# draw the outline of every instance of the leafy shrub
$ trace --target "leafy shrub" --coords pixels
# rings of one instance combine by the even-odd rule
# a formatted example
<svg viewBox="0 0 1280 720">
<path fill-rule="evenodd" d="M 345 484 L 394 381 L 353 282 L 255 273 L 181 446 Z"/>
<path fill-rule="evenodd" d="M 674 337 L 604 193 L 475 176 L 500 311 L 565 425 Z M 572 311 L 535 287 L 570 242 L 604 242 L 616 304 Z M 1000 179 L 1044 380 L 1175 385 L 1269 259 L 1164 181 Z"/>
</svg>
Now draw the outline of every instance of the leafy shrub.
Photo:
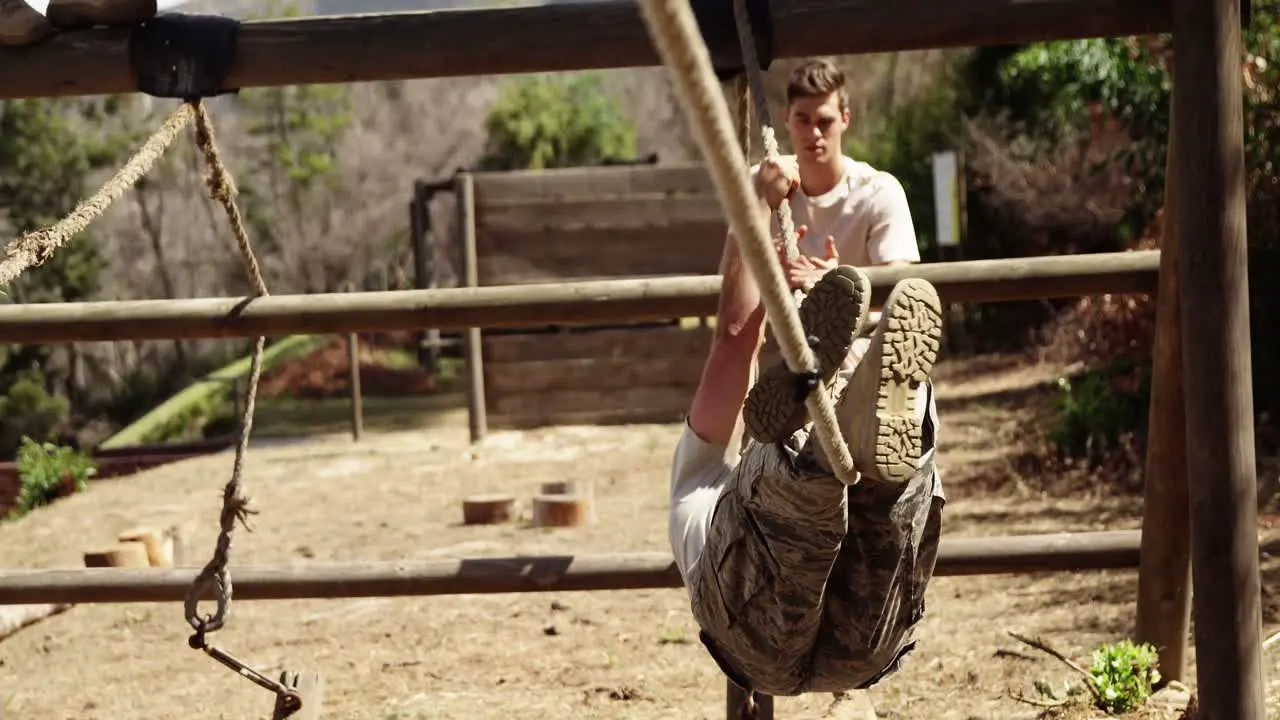
<svg viewBox="0 0 1280 720">
<path fill-rule="evenodd" d="M 611 160 L 628 160 L 636 155 L 637 137 L 634 126 L 617 105 L 601 88 L 599 77 L 593 73 L 576 73 L 567 76 L 541 75 L 524 76 L 510 81 L 504 85 L 485 122 L 487 145 L 480 166 L 487 170 L 543 169 L 550 168 L 595 165 Z"/>
<path fill-rule="evenodd" d="M 29 369 L 14 374 L 12 382 L 6 387 L 0 378 L 0 416 L 4 421 L 0 426 L 0 453 L 7 455 L 20 449 L 24 437 L 33 437 L 42 440 L 51 440 L 65 426 L 69 415 L 69 405 L 65 398 L 54 396 L 45 388 L 45 377 L 39 370 Z"/>
<path fill-rule="evenodd" d="M 1128 639 L 1102 647 L 1094 651 L 1090 673 L 1093 684 L 1098 692 L 1100 708 L 1113 715 L 1129 712 L 1143 706 L 1150 696 L 1154 684 L 1159 682 L 1158 657 L 1154 647 L 1149 644 L 1137 645 Z"/>
<path fill-rule="evenodd" d="M 1121 361 L 1102 369 L 1089 371 L 1074 379 L 1064 377 L 1058 380 L 1059 393 L 1056 399 L 1057 421 L 1048 434 L 1048 439 L 1058 452 L 1067 457 L 1087 459 L 1092 466 L 1100 463 L 1108 453 L 1119 447 L 1127 435 L 1145 432 L 1150 393 L 1150 374 L 1148 366 Z"/>
<path fill-rule="evenodd" d="M 89 456 L 74 449 L 46 442 L 41 443 L 24 436 L 17 457 L 17 465 L 20 481 L 20 490 L 10 517 L 20 517 L 39 507 L 47 505 L 60 498 L 85 490 L 89 479 L 96 474 L 96 465 Z"/>
</svg>

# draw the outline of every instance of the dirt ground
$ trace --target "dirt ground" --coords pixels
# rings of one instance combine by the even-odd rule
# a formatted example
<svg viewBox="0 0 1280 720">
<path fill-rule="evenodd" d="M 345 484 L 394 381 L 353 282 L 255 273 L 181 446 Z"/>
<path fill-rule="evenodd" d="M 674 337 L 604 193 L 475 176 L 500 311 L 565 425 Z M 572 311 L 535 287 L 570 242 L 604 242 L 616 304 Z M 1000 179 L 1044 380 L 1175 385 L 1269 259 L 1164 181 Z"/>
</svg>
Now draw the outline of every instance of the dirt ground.
<svg viewBox="0 0 1280 720">
<path fill-rule="evenodd" d="M 311 601 L 235 601 L 228 624 L 212 641 L 272 676 L 284 668 L 321 671 L 327 685 L 324 717 L 357 720 L 607 718 L 722 718 L 725 680 L 698 642 L 683 590 L 672 590 Z M 235 565 L 548 553 L 666 551 L 667 467 L 679 426 L 568 428 L 493 435 L 482 448 L 468 449 L 465 414 L 440 429 L 368 436 L 357 446 L 341 435 L 302 445 L 259 448 L 248 457 L 246 485 L 256 507 L 255 532 L 236 535 Z M 1040 636 L 1086 664 L 1091 648 L 1132 632 L 1137 575 L 1120 571 L 1014 577 L 940 578 L 932 585 L 919 648 L 901 672 L 870 691 L 881 718 L 1033 718 L 1038 710 L 1008 698 L 1011 692 L 1029 692 L 1038 678 L 1061 686 L 1071 671 L 1010 639 L 1005 630 Z M 166 720 L 266 718 L 272 703 L 268 693 L 188 647 L 182 604 L 81 605 L 0 642 L 0 717 L 45 720 Z M 1031 427 L 1054 368 L 1011 369 L 1006 362 L 989 361 L 942 367 L 938 377 L 944 423 L 941 454 L 950 500 L 944 533 L 952 537 L 1138 527 L 1141 499 L 1054 491 L 1039 484 L 1008 449 Z M 0 564 L 23 567 L 78 567 L 85 547 L 110 542 L 118 531 L 141 522 L 198 520 L 195 544 L 201 563 L 212 548 L 220 491 L 230 473 L 231 455 L 221 454 L 99 483 L 87 492 L 0 528 Z M 501 489 L 527 500 L 544 480 L 595 479 L 598 525 L 555 531 L 528 530 L 521 525 L 461 527 L 459 497 Z M 829 696 L 778 699 L 779 718 L 823 718 Z M 1280 648 L 1268 652 L 1266 666 L 1273 717 L 1280 717 Z M 1268 587 L 1264 632 L 1280 625 L 1280 598 Z M 1278 586 L 1280 562 L 1267 559 L 1263 586 Z"/>
</svg>

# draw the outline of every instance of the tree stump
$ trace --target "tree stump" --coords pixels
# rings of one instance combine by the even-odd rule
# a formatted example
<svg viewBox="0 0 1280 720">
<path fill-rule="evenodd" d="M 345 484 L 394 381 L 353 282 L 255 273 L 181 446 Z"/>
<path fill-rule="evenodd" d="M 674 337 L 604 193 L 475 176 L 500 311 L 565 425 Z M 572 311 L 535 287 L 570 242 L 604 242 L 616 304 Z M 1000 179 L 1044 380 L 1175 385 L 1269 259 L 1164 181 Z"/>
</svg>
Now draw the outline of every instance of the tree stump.
<svg viewBox="0 0 1280 720">
<path fill-rule="evenodd" d="M 120 543 L 135 542 L 141 542 L 146 549 L 149 565 L 153 567 L 173 567 L 173 537 L 172 533 L 160 528 L 141 526 L 122 531 L 117 538 Z"/>
<path fill-rule="evenodd" d="M 589 504 L 586 499 L 573 495 L 538 495 L 533 498 L 532 507 L 532 522 L 535 527 L 571 527 L 585 524 L 589 518 Z"/>
<path fill-rule="evenodd" d="M 151 566 L 146 546 L 143 542 L 131 540 L 119 543 L 112 547 L 88 550 L 84 554 L 85 566 L 89 568 L 145 568 Z"/>
<path fill-rule="evenodd" d="M 594 486 L 590 480 L 574 480 L 572 481 L 559 481 L 543 483 L 540 489 L 541 496 L 549 496 L 570 497 L 578 499 L 585 505 L 585 515 L 583 521 L 587 524 L 595 524 L 597 520 L 594 498 Z"/>
<path fill-rule="evenodd" d="M 510 521 L 514 515 L 515 498 L 510 495 L 493 494 L 472 496 L 463 499 L 463 516 L 464 524 L 471 525 L 496 524 Z"/>
</svg>

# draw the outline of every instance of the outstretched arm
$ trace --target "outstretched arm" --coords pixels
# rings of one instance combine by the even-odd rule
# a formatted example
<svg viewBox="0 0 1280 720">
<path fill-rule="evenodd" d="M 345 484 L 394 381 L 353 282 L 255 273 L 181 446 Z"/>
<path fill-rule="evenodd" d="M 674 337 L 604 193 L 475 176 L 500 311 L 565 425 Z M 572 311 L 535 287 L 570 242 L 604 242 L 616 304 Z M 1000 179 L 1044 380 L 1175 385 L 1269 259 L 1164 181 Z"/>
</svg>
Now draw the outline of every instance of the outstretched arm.
<svg viewBox="0 0 1280 720">
<path fill-rule="evenodd" d="M 740 444 L 742 407 L 755 377 L 758 352 L 762 344 L 765 312 L 759 287 L 739 250 L 737 239 L 731 233 L 727 236 L 719 270 L 722 280 L 713 339 L 689 413 L 689 426 L 704 442 L 737 448 Z M 800 185 L 797 171 L 766 160 L 752 176 L 758 200 L 756 208 L 764 225 L 769 227 L 771 211 L 792 195 Z"/>
<path fill-rule="evenodd" d="M 759 288 L 739 251 L 736 239 L 731 233 L 726 239 L 720 267 L 722 284 L 712 342 L 690 410 L 689 423 L 693 432 L 706 442 L 719 445 L 737 445 L 741 436 L 741 409 L 755 376 L 757 353 L 763 341 L 764 311 Z"/>
</svg>

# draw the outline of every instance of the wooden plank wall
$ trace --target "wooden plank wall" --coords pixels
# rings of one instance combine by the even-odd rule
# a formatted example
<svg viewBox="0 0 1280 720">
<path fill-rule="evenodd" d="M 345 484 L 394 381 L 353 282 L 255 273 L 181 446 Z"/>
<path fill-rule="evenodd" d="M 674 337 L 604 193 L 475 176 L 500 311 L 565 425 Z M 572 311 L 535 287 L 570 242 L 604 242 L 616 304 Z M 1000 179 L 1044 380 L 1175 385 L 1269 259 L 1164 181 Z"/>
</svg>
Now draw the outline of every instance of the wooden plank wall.
<svg viewBox="0 0 1280 720">
<path fill-rule="evenodd" d="M 709 174 L 700 166 L 660 166 L 656 165 L 570 169 L 536 172 L 478 173 L 474 175 L 477 267 L 480 286 L 646 276 L 714 274 L 717 270 L 727 228 Z M 489 427 L 526 428 L 559 424 L 601 424 L 680 421 L 687 409 L 710 339 L 710 330 L 702 326 L 683 329 L 674 317 L 671 323 L 602 328 L 580 327 L 516 334 L 484 333 L 482 346 L 487 419 Z"/>
</svg>

